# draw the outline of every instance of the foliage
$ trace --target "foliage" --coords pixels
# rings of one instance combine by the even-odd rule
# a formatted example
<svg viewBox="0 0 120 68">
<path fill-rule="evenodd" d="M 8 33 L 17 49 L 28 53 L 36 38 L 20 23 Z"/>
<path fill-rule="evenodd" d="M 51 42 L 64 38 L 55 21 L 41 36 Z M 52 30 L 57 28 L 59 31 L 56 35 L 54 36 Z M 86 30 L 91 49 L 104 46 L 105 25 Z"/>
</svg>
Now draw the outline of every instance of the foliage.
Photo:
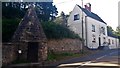
<svg viewBox="0 0 120 68">
<path fill-rule="evenodd" d="M 114 30 L 113 30 L 111 26 L 107 26 L 107 31 L 108 35 L 111 35 L 119 39 L 120 42 L 120 26 L 117 27 L 115 32 Z"/>
<path fill-rule="evenodd" d="M 120 27 L 119 25 L 116 29 L 116 32 L 115 33 L 118 37 L 120 43 Z"/>
<path fill-rule="evenodd" d="M 3 42 L 7 42 L 10 41 L 18 25 L 20 21 L 19 19 L 3 19 L 2 22 L 2 40 Z"/>
<path fill-rule="evenodd" d="M 2 40 L 3 42 L 7 42 L 10 41 L 15 31 L 18 26 L 19 23 L 22 18 L 22 16 L 23 18 L 25 14 L 27 9 L 29 8 L 26 8 L 27 6 L 31 4 L 32 3 L 26 2 L 3 2 L 2 5 L 2 29 L 3 27 L 2 32 L 2 36 L 3 34 Z M 48 21 L 48 19 L 50 16 L 51 13 L 52 15 L 55 14 L 57 15 L 57 8 L 51 4 L 53 3 L 51 2 L 49 3 L 38 3 L 34 4 L 38 6 L 35 7 L 38 9 L 43 8 L 41 10 L 40 9 L 38 13 L 37 11 L 38 16 L 40 19 L 41 20 Z M 39 16 L 40 11 L 42 11 L 42 14 L 40 15 Z M 55 17 L 54 15 L 53 17 Z"/>
<path fill-rule="evenodd" d="M 76 34 L 75 34 L 71 31 L 65 27 L 62 26 L 53 22 L 43 22 L 42 25 L 45 33 L 48 39 L 55 39 L 70 38 L 74 38 L 72 39 L 77 38 L 82 39 Z M 3 35 L 2 40 L 3 42 L 7 42 L 11 40 L 12 36 L 13 36 L 16 29 L 17 28 L 20 21 L 20 19 L 3 19 L 2 22 L 2 37 Z"/>
<path fill-rule="evenodd" d="M 2 17 L 5 18 L 10 18 L 8 19 L 13 18 L 22 18 L 23 17 L 25 13 L 25 9 L 20 9 L 20 4 L 16 2 L 3 2 L 2 5 Z"/>
<path fill-rule="evenodd" d="M 55 22 L 62 25 L 63 26 L 67 26 L 67 20 L 69 16 L 67 15 L 62 11 L 60 15 L 61 16 L 55 17 L 57 18 L 53 21 Z"/>
<path fill-rule="evenodd" d="M 56 6 L 51 3 L 53 2 L 37 2 L 35 3 L 36 7 L 36 11 L 38 16 L 40 20 L 45 21 L 49 21 L 50 17 L 52 21 L 54 18 L 55 20 L 55 16 L 57 16 L 58 12 Z"/>
<path fill-rule="evenodd" d="M 56 39 L 69 38 L 74 38 L 72 39 L 76 38 L 81 39 L 78 35 L 71 31 L 67 28 L 61 25 L 57 24 L 53 22 L 45 22 L 43 23 L 42 24 L 43 28 L 46 35 L 48 39 Z"/>
<path fill-rule="evenodd" d="M 65 27 L 60 25 L 53 22 L 46 22 L 48 21 L 50 17 L 55 18 L 55 16 L 56 16 L 58 12 L 57 13 L 57 8 L 54 6 L 53 6 L 52 2 L 46 2 L 48 3 L 40 2 L 41 3 L 38 2 L 33 4 L 37 7 L 35 8 L 38 16 L 40 20 L 41 21 L 43 22 L 42 25 L 46 35 L 48 39 L 55 39 L 70 38 L 77 38 L 81 39 L 80 38 L 77 34 L 75 34 L 71 31 Z M 2 20 L 3 18 L 2 22 L 2 26 L 3 26 L 2 32 L 3 38 L 2 37 L 3 42 L 7 42 L 10 41 L 16 29 L 17 28 L 20 21 L 23 16 L 24 16 L 27 9 L 26 7 L 32 3 L 20 2 L 21 3 L 17 2 L 5 2 L 3 3 L 2 4 L 2 10 L 3 8 L 2 13 L 3 11 L 2 15 L 3 14 Z"/>
<path fill-rule="evenodd" d="M 114 31 L 112 27 L 111 26 L 107 26 L 107 31 L 109 31 L 113 32 Z"/>
<path fill-rule="evenodd" d="M 49 50 L 48 53 L 47 61 L 55 61 L 59 60 L 57 61 L 66 59 L 70 58 L 84 56 L 92 53 L 89 51 L 85 51 L 77 53 L 67 52 L 54 52 L 51 50 Z"/>
<path fill-rule="evenodd" d="M 47 61 L 62 60 L 67 58 L 65 57 L 70 57 L 68 58 L 72 57 L 70 58 L 77 57 L 81 56 L 81 54 L 77 53 L 70 53 L 66 52 L 62 53 L 57 53 L 49 52 L 48 54 Z"/>
<path fill-rule="evenodd" d="M 2 12 L 4 18 L 22 18 L 25 14 L 26 10 L 27 10 L 29 5 L 32 4 L 36 5 L 35 6 L 36 12 L 38 16 L 41 21 L 48 21 L 51 17 L 51 19 L 55 19 L 55 17 L 58 13 L 56 6 L 51 3 L 53 2 L 34 2 L 36 3 L 28 2 L 3 2 L 2 5 L 2 10 L 3 14 Z"/>
<path fill-rule="evenodd" d="M 108 35 L 112 35 L 115 36 L 115 32 L 111 26 L 107 26 L 107 31 Z"/>
<path fill-rule="evenodd" d="M 119 25 L 116 29 L 116 35 L 120 36 L 120 27 Z"/>
</svg>

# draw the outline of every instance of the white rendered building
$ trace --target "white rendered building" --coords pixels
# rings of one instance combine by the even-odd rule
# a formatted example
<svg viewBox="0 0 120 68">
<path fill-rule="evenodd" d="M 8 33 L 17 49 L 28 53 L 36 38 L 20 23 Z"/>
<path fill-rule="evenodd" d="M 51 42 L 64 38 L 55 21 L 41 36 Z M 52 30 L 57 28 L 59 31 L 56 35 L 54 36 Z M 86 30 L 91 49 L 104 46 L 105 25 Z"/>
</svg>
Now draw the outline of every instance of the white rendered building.
<svg viewBox="0 0 120 68">
<path fill-rule="evenodd" d="M 91 49 L 97 49 L 103 46 L 108 46 L 108 38 L 118 39 L 113 37 L 111 38 L 112 37 L 108 37 L 107 30 L 107 24 L 96 14 L 92 12 L 91 11 L 91 5 L 89 2 L 86 6 L 85 4 L 85 8 L 80 7 L 82 6 L 76 5 L 75 6 L 68 19 L 67 25 L 69 29 L 79 35 L 80 37 L 84 39 L 84 45 Z M 115 42 L 114 46 L 115 45 L 119 42 Z M 83 23 L 82 21 L 83 19 Z"/>
</svg>

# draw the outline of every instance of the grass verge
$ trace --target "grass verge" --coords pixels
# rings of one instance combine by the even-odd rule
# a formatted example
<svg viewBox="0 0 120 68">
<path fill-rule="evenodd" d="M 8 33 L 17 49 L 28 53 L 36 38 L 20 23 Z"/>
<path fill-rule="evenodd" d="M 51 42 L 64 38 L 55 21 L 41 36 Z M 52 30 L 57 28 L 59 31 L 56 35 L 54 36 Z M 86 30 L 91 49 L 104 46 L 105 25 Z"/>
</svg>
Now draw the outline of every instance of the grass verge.
<svg viewBox="0 0 120 68">
<path fill-rule="evenodd" d="M 59 61 L 68 59 L 78 57 L 80 57 L 87 54 L 87 52 L 83 51 L 85 52 L 80 53 L 82 52 L 78 53 L 70 53 L 66 52 L 62 53 L 57 53 L 49 52 L 48 55 L 47 61 Z"/>
</svg>

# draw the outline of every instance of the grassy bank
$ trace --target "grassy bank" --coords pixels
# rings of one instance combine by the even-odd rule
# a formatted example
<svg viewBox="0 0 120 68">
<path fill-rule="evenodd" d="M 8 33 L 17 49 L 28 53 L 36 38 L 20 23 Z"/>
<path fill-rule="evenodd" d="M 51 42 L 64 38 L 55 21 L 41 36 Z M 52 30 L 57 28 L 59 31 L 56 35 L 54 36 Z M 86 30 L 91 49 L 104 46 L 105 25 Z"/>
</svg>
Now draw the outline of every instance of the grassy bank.
<svg viewBox="0 0 120 68">
<path fill-rule="evenodd" d="M 50 53 L 52 52 L 48 53 L 48 56 L 47 61 L 59 61 L 73 58 L 78 57 L 80 57 L 88 54 L 90 52 L 87 52 L 83 51 L 85 52 L 80 53 L 82 52 L 78 53 L 66 53 L 68 52 L 62 53 Z"/>
<path fill-rule="evenodd" d="M 65 60 L 69 60 L 74 58 L 78 58 L 88 56 L 92 54 L 93 54 L 103 51 L 101 50 L 89 50 L 85 48 L 83 49 L 85 50 L 79 53 L 55 53 L 51 52 L 53 53 L 49 52 L 48 53 L 48 57 L 46 62 L 44 63 L 47 64 L 53 64 L 57 62 L 64 62 Z"/>
</svg>

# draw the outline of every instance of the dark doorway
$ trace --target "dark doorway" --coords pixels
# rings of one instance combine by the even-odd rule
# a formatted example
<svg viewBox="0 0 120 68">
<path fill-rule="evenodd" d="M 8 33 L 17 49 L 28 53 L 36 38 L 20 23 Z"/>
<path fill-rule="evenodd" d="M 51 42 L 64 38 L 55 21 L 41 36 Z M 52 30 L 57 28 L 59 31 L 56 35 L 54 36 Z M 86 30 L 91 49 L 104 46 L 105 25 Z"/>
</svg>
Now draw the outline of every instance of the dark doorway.
<svg viewBox="0 0 120 68">
<path fill-rule="evenodd" d="M 99 36 L 99 46 L 101 46 L 101 38 Z"/>
<path fill-rule="evenodd" d="M 27 58 L 29 62 L 37 62 L 38 60 L 38 42 L 28 42 L 28 49 Z"/>
</svg>

